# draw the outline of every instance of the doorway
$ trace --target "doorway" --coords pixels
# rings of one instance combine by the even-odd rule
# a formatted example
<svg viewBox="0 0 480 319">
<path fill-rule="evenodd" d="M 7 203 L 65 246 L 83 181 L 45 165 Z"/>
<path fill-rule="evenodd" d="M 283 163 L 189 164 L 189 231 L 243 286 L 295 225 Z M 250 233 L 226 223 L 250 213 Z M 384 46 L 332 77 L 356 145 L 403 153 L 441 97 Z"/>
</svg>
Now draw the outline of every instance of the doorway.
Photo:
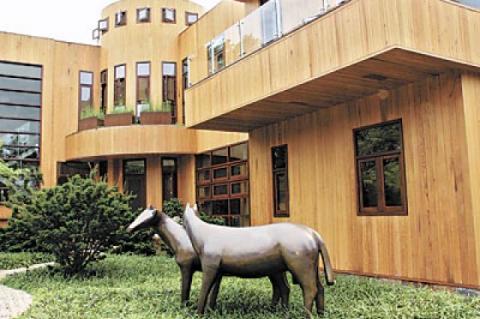
<svg viewBox="0 0 480 319">
<path fill-rule="evenodd" d="M 125 160 L 123 167 L 124 185 L 124 189 L 126 193 L 130 193 L 136 196 L 132 201 L 132 209 L 137 210 L 142 209 L 146 207 L 146 163 L 145 159 L 140 159 L 138 160 Z"/>
</svg>

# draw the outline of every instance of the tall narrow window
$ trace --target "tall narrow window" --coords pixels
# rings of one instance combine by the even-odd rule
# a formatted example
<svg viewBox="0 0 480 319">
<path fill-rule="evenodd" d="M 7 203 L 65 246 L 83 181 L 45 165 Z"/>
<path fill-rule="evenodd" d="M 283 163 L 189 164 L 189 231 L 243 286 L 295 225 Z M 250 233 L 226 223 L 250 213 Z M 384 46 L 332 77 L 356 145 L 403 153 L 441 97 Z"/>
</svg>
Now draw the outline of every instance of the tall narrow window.
<svg viewBox="0 0 480 319">
<path fill-rule="evenodd" d="M 124 180 L 125 190 L 127 193 L 131 193 L 136 196 L 132 201 L 132 209 L 137 210 L 146 207 L 146 161 L 143 159 L 137 159 L 133 160 L 125 160 L 123 168 L 124 168 L 123 176 Z"/>
<path fill-rule="evenodd" d="M 272 163 L 273 183 L 274 205 L 274 217 L 289 217 L 289 195 L 288 172 L 288 145 L 281 145 L 283 146 L 272 147 Z"/>
<path fill-rule="evenodd" d="M 114 85 L 114 107 L 125 107 L 126 99 L 126 66 L 124 65 L 117 65 L 119 66 L 115 66 L 114 74 L 115 78 Z"/>
<path fill-rule="evenodd" d="M 225 50 L 224 35 L 221 35 L 210 42 L 207 47 L 208 67 L 209 74 L 213 74 L 221 69 L 225 66 Z"/>
<path fill-rule="evenodd" d="M 138 117 L 142 112 L 150 107 L 150 72 L 151 74 L 150 66 L 150 62 L 138 62 L 137 65 L 137 106 L 136 113 Z"/>
<path fill-rule="evenodd" d="M 172 116 L 172 122 L 176 123 L 176 62 L 162 62 L 162 89 L 163 103 L 166 107 L 170 109 Z"/>
<path fill-rule="evenodd" d="M 185 12 L 185 22 L 187 26 L 189 26 L 196 22 L 198 19 L 198 15 L 197 13 Z"/>
<path fill-rule="evenodd" d="M 407 215 L 407 210 L 404 167 L 403 158 L 402 122 L 398 121 L 389 122 L 354 130 L 355 148 L 358 185 L 358 189 L 359 215 Z"/>
<path fill-rule="evenodd" d="M 177 183 L 177 160 L 174 158 L 162 158 L 162 181 L 163 201 L 169 200 L 173 198 L 178 198 Z"/>
<path fill-rule="evenodd" d="M 116 27 L 123 26 L 127 24 L 127 12 L 125 11 L 120 11 L 115 14 L 115 25 Z"/>
<path fill-rule="evenodd" d="M 183 90 L 182 109 L 182 116 L 183 124 L 185 124 L 185 90 L 190 86 L 189 81 L 190 72 L 189 69 L 189 60 L 190 59 L 186 58 L 182 61 L 182 86 Z"/>
<path fill-rule="evenodd" d="M 104 70 L 101 72 L 100 81 L 100 88 L 101 92 L 100 97 L 100 110 L 105 114 L 106 114 L 108 105 L 108 70 Z"/>
<path fill-rule="evenodd" d="M 172 8 L 163 8 L 162 11 L 162 21 L 165 23 L 176 23 L 176 10 Z"/>
<path fill-rule="evenodd" d="M 88 108 L 92 108 L 93 96 L 93 73 L 91 72 L 80 71 L 79 76 L 79 116 L 81 116 L 81 113 L 88 109 Z"/>
<path fill-rule="evenodd" d="M 150 12 L 151 12 L 150 8 L 139 8 L 141 9 L 137 9 L 137 23 L 147 23 L 151 21 L 151 16 Z"/>
</svg>

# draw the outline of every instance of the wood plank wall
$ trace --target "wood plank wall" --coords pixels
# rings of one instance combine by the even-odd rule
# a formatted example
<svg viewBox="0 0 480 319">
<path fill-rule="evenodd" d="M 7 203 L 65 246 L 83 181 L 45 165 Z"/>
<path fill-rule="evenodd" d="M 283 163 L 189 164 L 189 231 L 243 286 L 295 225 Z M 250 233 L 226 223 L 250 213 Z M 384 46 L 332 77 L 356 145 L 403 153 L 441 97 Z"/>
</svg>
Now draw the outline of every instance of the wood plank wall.
<svg viewBox="0 0 480 319">
<path fill-rule="evenodd" d="M 479 132 L 479 78 L 466 75 L 463 87 L 469 89 L 469 103 L 463 105 L 462 76 L 453 73 L 435 77 L 391 91 L 389 97 L 384 100 L 375 95 L 268 126 L 250 133 L 250 160 L 251 194 L 252 224 L 256 225 L 287 220 L 306 224 L 318 230 L 324 237 L 330 251 L 334 267 L 338 270 L 468 286 L 480 287 L 479 229 L 478 170 L 471 172 L 480 157 L 478 146 Z M 354 161 L 353 132 L 354 128 L 399 118 L 403 120 L 407 192 L 409 213 L 408 217 L 357 217 L 356 181 Z M 291 218 L 287 219 L 273 219 L 270 147 L 282 144 L 289 144 L 289 181 Z M 466 127 L 465 116 L 472 116 Z"/>
</svg>

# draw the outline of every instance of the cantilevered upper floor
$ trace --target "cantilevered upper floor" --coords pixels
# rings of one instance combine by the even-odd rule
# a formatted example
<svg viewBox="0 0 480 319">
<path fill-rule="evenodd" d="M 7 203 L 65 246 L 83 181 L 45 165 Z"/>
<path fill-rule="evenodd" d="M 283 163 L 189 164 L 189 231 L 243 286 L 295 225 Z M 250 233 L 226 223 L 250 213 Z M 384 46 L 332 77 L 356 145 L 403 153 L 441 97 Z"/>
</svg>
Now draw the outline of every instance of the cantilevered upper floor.
<svg viewBox="0 0 480 319">
<path fill-rule="evenodd" d="M 188 127 L 230 131 L 250 131 L 261 126 L 379 92 L 453 69 L 468 69 L 477 70 L 480 66 L 480 11 L 466 1 L 432 0 L 361 0 L 339 1 L 307 0 L 299 3 L 283 0 L 271 0 L 237 23 L 213 37 L 203 45 L 198 42 L 197 47 L 206 52 L 194 52 L 191 57 L 192 70 L 206 70 L 193 74 L 192 85 L 186 92 L 186 122 Z"/>
</svg>

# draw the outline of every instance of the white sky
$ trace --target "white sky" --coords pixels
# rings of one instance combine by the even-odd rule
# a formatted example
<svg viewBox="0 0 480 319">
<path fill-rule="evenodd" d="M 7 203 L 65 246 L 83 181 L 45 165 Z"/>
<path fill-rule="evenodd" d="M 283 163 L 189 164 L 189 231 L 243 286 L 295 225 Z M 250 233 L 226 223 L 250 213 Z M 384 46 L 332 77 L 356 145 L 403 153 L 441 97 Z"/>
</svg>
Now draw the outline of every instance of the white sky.
<svg viewBox="0 0 480 319">
<path fill-rule="evenodd" d="M 67 41 L 93 44 L 96 42 L 91 39 L 92 31 L 96 26 L 101 14 L 101 10 L 107 5 L 117 0 L 0 0 L 0 31 L 4 31 L 52 38 Z M 191 0 L 202 5 L 208 10 L 221 0 Z"/>
</svg>

